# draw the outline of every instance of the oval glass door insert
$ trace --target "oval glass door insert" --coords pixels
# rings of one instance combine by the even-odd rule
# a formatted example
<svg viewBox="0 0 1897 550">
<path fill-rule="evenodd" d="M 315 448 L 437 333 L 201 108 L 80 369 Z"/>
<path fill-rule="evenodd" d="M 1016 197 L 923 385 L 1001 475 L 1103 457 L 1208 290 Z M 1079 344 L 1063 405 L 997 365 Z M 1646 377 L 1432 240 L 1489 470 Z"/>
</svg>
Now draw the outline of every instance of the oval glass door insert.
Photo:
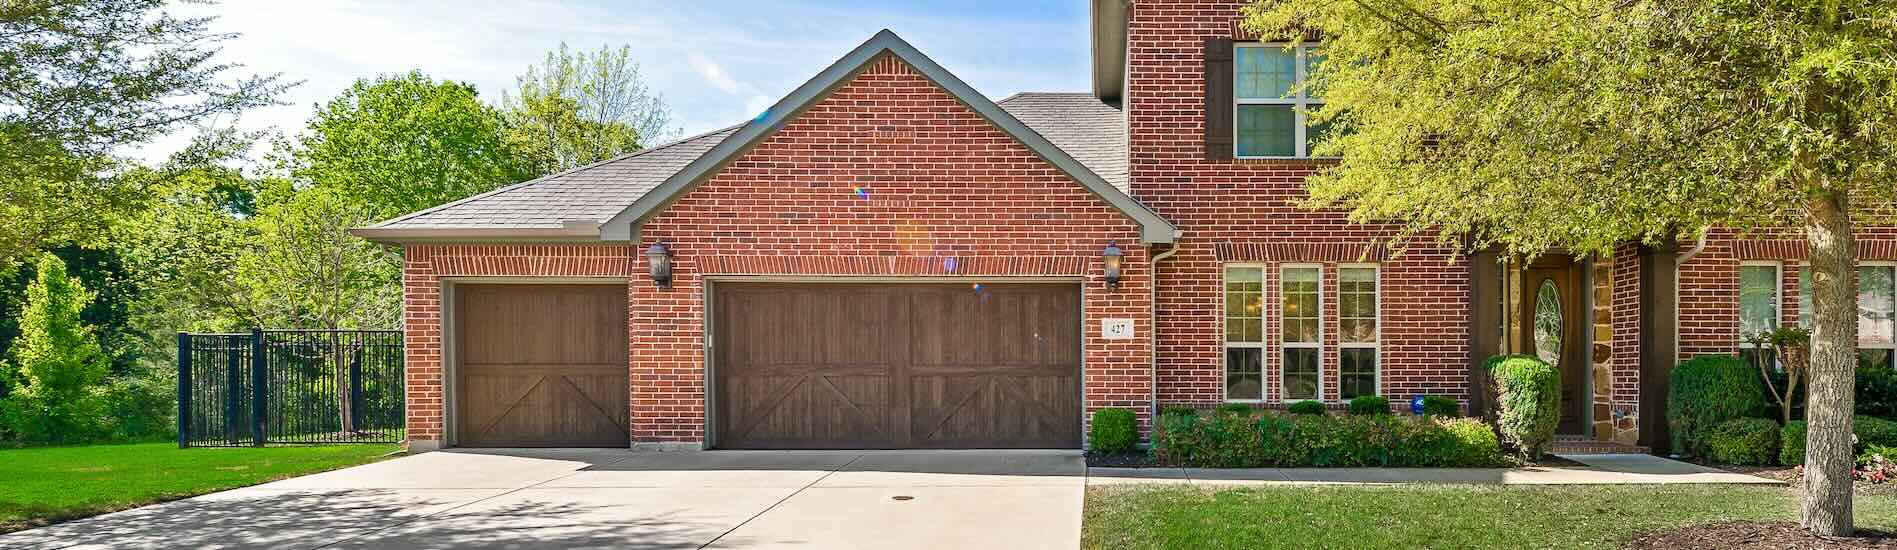
<svg viewBox="0 0 1897 550">
<path fill-rule="evenodd" d="M 1537 357 L 1549 365 L 1558 367 L 1562 345 L 1563 314 L 1559 291 L 1553 279 L 1544 279 L 1536 294 L 1533 334 Z"/>
</svg>

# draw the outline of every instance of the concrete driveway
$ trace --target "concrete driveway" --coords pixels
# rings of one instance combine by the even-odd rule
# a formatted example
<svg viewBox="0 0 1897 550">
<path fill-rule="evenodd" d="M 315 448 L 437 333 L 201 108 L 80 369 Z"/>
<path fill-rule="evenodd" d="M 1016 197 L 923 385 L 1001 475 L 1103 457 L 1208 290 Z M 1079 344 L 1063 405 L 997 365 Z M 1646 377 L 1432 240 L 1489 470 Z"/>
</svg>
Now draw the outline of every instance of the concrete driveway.
<svg viewBox="0 0 1897 550">
<path fill-rule="evenodd" d="M 1077 451 L 940 451 L 635 453 L 623 450 L 551 449 L 547 450 L 459 450 L 428 453 L 80 520 L 0 537 L 0 548 L 124 548 L 157 547 L 300 549 L 311 548 L 1077 548 L 1087 468 Z"/>
</svg>

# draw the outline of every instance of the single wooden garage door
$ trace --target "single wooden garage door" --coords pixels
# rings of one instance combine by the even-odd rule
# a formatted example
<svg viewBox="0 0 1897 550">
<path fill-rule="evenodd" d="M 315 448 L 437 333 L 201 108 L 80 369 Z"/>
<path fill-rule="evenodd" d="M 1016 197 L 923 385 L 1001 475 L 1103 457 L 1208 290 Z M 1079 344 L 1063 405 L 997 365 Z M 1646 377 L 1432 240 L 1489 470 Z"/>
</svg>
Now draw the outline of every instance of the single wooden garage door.
<svg viewBox="0 0 1897 550">
<path fill-rule="evenodd" d="M 1071 284 L 717 284 L 714 297 L 714 329 L 717 441 L 724 448 L 1079 448 L 1081 323 L 1079 290 Z"/>
<path fill-rule="evenodd" d="M 489 285 L 455 285 L 455 312 L 456 445 L 471 447 L 629 447 L 627 288 L 621 284 L 571 285 L 511 284 Z"/>
</svg>

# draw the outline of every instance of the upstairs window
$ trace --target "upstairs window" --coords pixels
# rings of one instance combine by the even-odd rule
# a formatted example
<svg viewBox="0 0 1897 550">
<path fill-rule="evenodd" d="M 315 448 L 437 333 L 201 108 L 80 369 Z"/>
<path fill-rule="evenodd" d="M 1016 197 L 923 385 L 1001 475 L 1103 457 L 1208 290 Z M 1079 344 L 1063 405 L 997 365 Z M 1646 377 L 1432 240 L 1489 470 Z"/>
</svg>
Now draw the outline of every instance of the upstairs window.
<svg viewBox="0 0 1897 550">
<path fill-rule="evenodd" d="M 1240 158 L 1309 158 L 1312 145 L 1320 141 L 1327 125 L 1313 125 L 1308 122 L 1308 114 L 1322 107 L 1321 91 L 1300 89 L 1323 59 L 1312 47 L 1287 48 L 1284 44 L 1236 44 L 1233 51 L 1234 140 L 1236 156 Z"/>
</svg>

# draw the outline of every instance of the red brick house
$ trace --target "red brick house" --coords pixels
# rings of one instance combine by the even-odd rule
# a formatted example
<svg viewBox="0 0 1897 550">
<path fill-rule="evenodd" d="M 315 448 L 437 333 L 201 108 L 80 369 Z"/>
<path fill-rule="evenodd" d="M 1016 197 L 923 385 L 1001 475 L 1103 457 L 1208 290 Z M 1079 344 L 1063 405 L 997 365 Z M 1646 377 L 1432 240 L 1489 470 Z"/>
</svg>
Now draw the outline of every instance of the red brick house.
<svg viewBox="0 0 1897 550">
<path fill-rule="evenodd" d="M 1715 235 L 1676 247 L 1623 246 L 1608 258 L 1550 254 L 1526 263 L 1432 244 L 1390 251 L 1389 228 L 1348 223 L 1342 213 L 1297 209 L 1303 177 L 1333 161 L 1306 153 L 1320 127 L 1305 128 L 1300 110 L 1323 100 L 1287 95 L 1312 61 L 1306 53 L 1259 43 L 1238 29 L 1240 2 L 1094 0 L 1093 93 L 1026 93 L 993 102 L 887 30 L 847 54 L 753 121 L 440 206 L 356 231 L 405 248 L 409 438 L 417 450 L 449 446 L 627 446 L 650 449 L 755 448 L 1080 448 L 1087 412 L 1104 407 L 1132 408 L 1145 430 L 1159 407 L 1243 402 L 1269 406 L 1310 398 L 1337 406 L 1358 395 L 1447 395 L 1480 407 L 1474 364 L 1498 352 L 1536 353 L 1561 368 L 1568 397 L 1560 430 L 1569 436 L 1630 444 L 1664 441 L 1665 372 L 1679 357 L 1739 351 L 1741 331 L 1799 321 L 1801 241 Z M 1865 361 L 1890 364 L 1897 228 L 1861 233 Z"/>
</svg>

